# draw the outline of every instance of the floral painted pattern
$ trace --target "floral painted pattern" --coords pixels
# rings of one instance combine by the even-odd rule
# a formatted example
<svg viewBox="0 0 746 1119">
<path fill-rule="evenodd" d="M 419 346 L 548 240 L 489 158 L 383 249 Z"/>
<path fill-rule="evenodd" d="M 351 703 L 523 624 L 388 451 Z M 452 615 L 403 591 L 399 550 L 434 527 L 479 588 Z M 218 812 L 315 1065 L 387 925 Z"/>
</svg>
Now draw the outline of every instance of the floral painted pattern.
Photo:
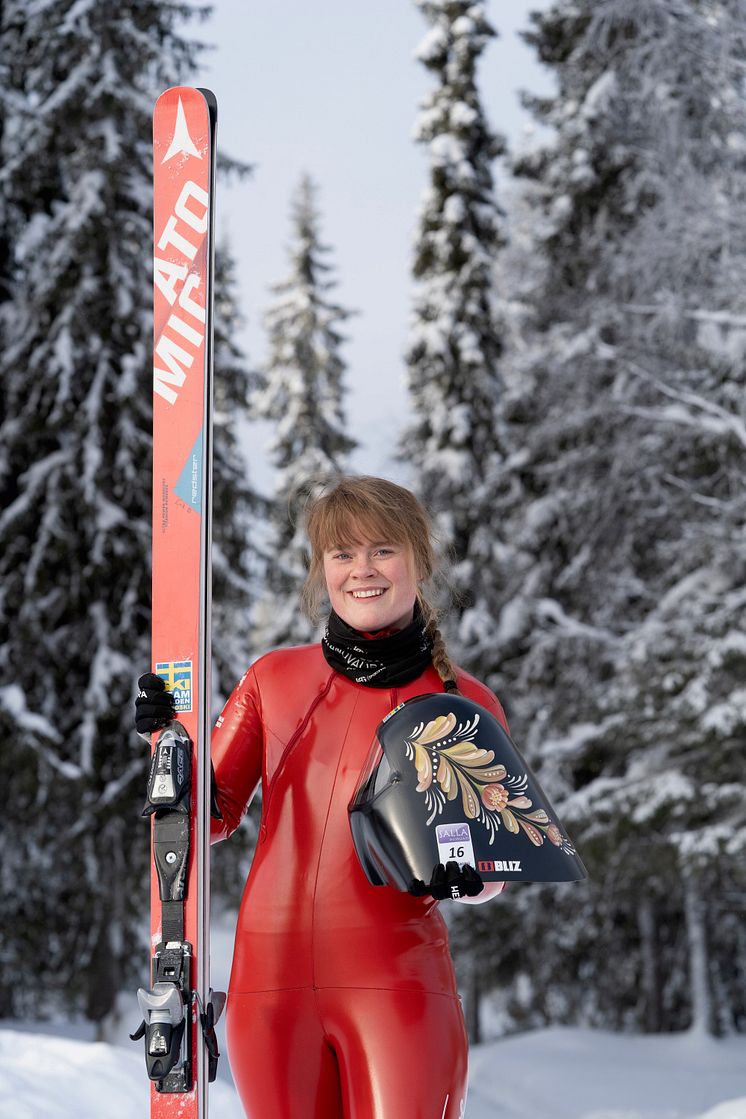
<svg viewBox="0 0 746 1119">
<path fill-rule="evenodd" d="M 534 846 L 541 847 L 546 840 L 569 853 L 575 853 L 571 843 L 543 808 L 534 808 L 532 800 L 527 796 L 528 775 L 510 775 L 504 765 L 495 763 L 495 752 L 477 746 L 473 740 L 480 718 L 478 713 L 468 721 L 459 723 L 452 712 L 415 727 L 406 741 L 407 758 L 415 765 L 418 778 L 417 791 L 424 794 L 429 815 L 427 823 L 431 823 L 443 810 L 446 803 L 460 797 L 467 820 L 478 820 L 486 827 L 491 844 L 501 827 L 514 834 L 524 833 Z"/>
</svg>

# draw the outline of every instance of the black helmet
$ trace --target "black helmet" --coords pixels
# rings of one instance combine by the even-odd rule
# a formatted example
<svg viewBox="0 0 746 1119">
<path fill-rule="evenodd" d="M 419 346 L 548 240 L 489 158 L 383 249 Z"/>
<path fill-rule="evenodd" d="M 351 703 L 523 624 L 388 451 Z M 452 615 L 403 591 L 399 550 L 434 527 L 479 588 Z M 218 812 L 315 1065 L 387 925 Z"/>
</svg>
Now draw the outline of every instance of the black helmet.
<svg viewBox="0 0 746 1119">
<path fill-rule="evenodd" d="M 349 808 L 354 844 L 367 878 L 374 885 L 392 885 L 406 892 L 416 879 L 429 884 L 435 866 L 452 860 L 474 866 L 484 881 L 577 881 L 588 877 L 582 863 L 539 784 L 504 729 L 489 711 L 461 695 L 433 693 L 410 699 L 390 712 L 379 725 L 369 757 Z"/>
</svg>

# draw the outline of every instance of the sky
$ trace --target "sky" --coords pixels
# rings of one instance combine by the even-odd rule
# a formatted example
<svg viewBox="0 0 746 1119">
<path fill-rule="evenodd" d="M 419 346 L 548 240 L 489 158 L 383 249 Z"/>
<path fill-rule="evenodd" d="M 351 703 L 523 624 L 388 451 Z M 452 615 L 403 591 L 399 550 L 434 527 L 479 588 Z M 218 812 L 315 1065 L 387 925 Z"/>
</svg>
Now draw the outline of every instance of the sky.
<svg viewBox="0 0 746 1119">
<path fill-rule="evenodd" d="M 322 233 L 339 284 L 333 297 L 357 314 L 345 324 L 349 433 L 361 444 L 351 463 L 353 470 L 407 479 L 393 459 L 398 435 L 408 416 L 404 361 L 413 288 L 410 274 L 417 209 L 428 177 L 425 155 L 411 139 L 419 102 L 434 83 L 413 53 L 429 26 L 411 0 L 379 0 L 373 5 L 344 0 L 275 0 L 267 5 L 238 0 L 215 0 L 213 16 L 196 34 L 214 47 L 204 58 L 197 82 L 214 90 L 219 104 L 218 145 L 225 153 L 254 165 L 253 176 L 236 186 L 219 185 L 217 205 L 217 236 L 228 244 L 237 264 L 241 309 L 247 323 L 239 341 L 254 368 L 266 360 L 267 344 L 262 318 L 271 300 L 270 285 L 286 276 L 290 202 L 302 173 L 308 172 L 317 183 Z M 479 73 L 481 95 L 491 124 L 514 149 L 532 123 L 517 97 L 521 87 L 539 93 L 550 91 L 552 80 L 517 33 L 529 23 L 529 11 L 548 7 L 548 0 L 487 0 L 488 15 L 499 36 L 483 53 Z M 254 424 L 243 428 L 251 479 L 264 492 L 271 490 L 273 473 L 268 461 L 269 428 Z"/>
</svg>

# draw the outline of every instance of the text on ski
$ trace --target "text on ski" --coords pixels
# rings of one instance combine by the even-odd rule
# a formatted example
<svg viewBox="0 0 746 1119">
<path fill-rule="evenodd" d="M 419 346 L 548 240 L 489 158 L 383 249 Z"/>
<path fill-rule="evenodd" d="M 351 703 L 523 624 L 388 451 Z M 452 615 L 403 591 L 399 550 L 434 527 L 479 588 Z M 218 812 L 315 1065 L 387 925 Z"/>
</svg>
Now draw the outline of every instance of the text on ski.
<svg viewBox="0 0 746 1119">
<path fill-rule="evenodd" d="M 154 392 L 173 405 L 178 397 L 178 390 L 184 385 L 187 370 L 191 368 L 204 340 L 205 308 L 194 296 L 199 294 L 200 274 L 196 271 L 190 271 L 188 263 L 194 260 L 208 227 L 209 213 L 209 195 L 204 189 L 192 181 L 186 181 L 157 244 L 157 250 L 164 251 L 170 247 L 187 259 L 181 263 L 154 256 L 154 283 L 172 308 L 178 301 L 178 308 L 169 317 L 155 348 L 154 375 Z M 195 243 L 194 234 L 199 235 Z"/>
</svg>

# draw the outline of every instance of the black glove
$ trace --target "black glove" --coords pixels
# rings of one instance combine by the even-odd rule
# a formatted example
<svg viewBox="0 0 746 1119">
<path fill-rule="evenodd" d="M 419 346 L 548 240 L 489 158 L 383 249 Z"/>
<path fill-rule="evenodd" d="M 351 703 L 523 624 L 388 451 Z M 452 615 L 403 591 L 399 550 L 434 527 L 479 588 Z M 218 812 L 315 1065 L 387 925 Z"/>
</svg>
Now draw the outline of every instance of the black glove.
<svg viewBox="0 0 746 1119">
<path fill-rule="evenodd" d="M 423 896 L 430 895 L 438 900 L 477 896 L 484 888 L 484 884 L 478 872 L 467 863 L 461 869 L 456 861 L 449 861 L 445 866 L 441 863 L 436 866 L 433 872 L 430 884 L 426 886 L 420 879 L 414 879 L 407 892 L 416 896 Z"/>
<path fill-rule="evenodd" d="M 150 672 L 141 676 L 138 681 L 139 693 L 135 701 L 135 726 L 138 734 L 146 734 L 164 727 L 175 718 L 174 696 L 166 689 L 164 681 L 158 676 Z"/>
</svg>

